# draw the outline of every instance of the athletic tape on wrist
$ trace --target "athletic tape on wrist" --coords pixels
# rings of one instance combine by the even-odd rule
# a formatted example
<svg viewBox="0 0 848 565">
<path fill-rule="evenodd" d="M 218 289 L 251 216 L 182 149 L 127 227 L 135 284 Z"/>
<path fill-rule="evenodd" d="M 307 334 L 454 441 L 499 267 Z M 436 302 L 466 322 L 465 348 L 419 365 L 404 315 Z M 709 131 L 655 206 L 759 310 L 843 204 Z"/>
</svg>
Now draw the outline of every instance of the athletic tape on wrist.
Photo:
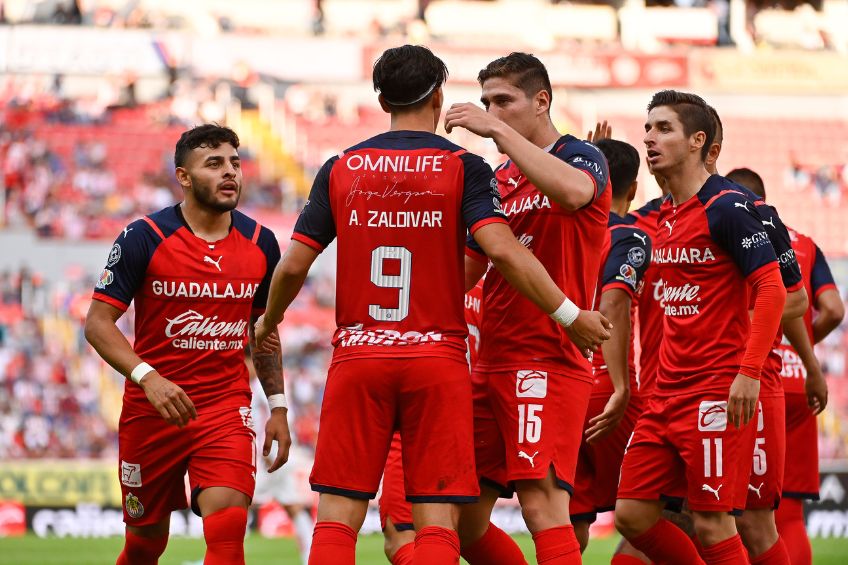
<svg viewBox="0 0 848 565">
<path fill-rule="evenodd" d="M 562 326 L 567 327 L 571 326 L 578 316 L 580 312 L 580 310 L 571 300 L 566 297 L 563 302 L 551 315 L 549 316 Z"/>
<path fill-rule="evenodd" d="M 276 408 L 288 408 L 286 398 L 284 394 L 272 394 L 267 398 L 270 409 L 272 410 Z"/>
<path fill-rule="evenodd" d="M 155 370 L 152 366 L 145 362 L 142 362 L 135 367 L 132 371 L 130 375 L 130 379 L 137 384 L 140 384 L 141 380 L 149 373 Z"/>
</svg>

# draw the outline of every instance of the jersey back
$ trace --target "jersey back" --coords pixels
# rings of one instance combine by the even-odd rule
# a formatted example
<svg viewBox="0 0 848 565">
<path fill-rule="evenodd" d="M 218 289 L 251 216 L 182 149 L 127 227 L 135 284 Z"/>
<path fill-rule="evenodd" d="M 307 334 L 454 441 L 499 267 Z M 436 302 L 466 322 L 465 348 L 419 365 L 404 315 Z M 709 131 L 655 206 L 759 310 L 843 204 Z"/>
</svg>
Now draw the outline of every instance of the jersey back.
<svg viewBox="0 0 848 565">
<path fill-rule="evenodd" d="M 336 301 L 337 330 L 333 338 L 334 358 L 430 355 L 465 358 L 467 329 L 464 316 L 464 243 L 466 234 L 492 222 L 505 222 L 491 169 L 482 159 L 440 137 L 427 132 L 395 131 L 378 135 L 329 160 L 317 175 L 310 197 L 295 227 L 293 238 L 320 251 L 336 237 L 338 267 Z"/>
<path fill-rule="evenodd" d="M 281 254 L 276 239 L 270 231 L 238 211 L 232 211 L 233 225 L 225 239 L 211 243 L 194 236 L 175 205 L 131 223 L 115 242 L 92 297 L 125 311 L 133 300 L 135 304 L 135 352 L 163 376 L 183 388 L 199 412 L 246 406 L 250 404 L 250 389 L 244 355 L 251 315 L 264 311 L 272 273 Z M 124 401 L 147 413 L 156 414 L 141 388 L 129 381 L 125 385 Z"/>
</svg>

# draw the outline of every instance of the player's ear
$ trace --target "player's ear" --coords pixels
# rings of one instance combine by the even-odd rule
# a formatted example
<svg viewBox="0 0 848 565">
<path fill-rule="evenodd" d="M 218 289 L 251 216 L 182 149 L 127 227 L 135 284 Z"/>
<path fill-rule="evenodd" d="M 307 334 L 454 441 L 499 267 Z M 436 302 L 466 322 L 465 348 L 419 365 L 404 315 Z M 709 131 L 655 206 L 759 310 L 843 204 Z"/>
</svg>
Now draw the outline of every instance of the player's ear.
<svg viewBox="0 0 848 565">
<path fill-rule="evenodd" d="M 391 113 L 391 110 L 387 103 L 386 103 L 384 98 L 382 94 L 378 94 L 378 100 L 381 107 L 383 111 L 387 113 Z"/>
<path fill-rule="evenodd" d="M 191 180 L 189 175 L 186 169 L 182 167 L 177 167 L 175 173 L 176 173 L 176 177 L 180 185 L 185 189 L 191 188 Z"/>
<path fill-rule="evenodd" d="M 439 86 L 433 94 L 432 99 L 432 105 L 436 112 L 440 114 L 444 101 L 443 87 Z"/>
<path fill-rule="evenodd" d="M 534 96 L 534 104 L 537 116 L 549 112 L 551 100 L 549 95 L 546 90 L 541 90 Z"/>
<path fill-rule="evenodd" d="M 695 151 L 700 152 L 706 142 L 706 136 L 705 132 L 701 131 L 697 131 L 691 135 L 689 139 L 690 143 L 690 151 Z"/>
</svg>

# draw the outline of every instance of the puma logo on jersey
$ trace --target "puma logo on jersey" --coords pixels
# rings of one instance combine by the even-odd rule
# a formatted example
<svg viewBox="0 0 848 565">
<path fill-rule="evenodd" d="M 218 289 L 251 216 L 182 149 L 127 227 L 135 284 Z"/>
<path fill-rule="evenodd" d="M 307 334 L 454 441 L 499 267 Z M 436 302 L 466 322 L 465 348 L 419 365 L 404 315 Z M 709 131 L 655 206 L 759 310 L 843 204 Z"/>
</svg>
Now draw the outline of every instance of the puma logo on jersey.
<svg viewBox="0 0 848 565">
<path fill-rule="evenodd" d="M 507 182 L 510 184 L 512 184 L 514 188 L 517 188 L 520 182 L 521 176 L 520 174 L 519 176 L 514 179 L 513 178 L 509 178 Z"/>
<path fill-rule="evenodd" d="M 646 245 L 647 243 L 647 236 L 645 236 L 635 233 L 631 234 L 636 238 L 637 238 L 641 241 L 643 245 Z"/>
<path fill-rule="evenodd" d="M 669 237 L 672 233 L 672 231 L 674 226 L 676 222 L 676 219 L 674 222 L 670 222 L 667 220 L 666 220 L 664 225 L 668 228 L 669 233 Z"/>
<path fill-rule="evenodd" d="M 720 484 L 717 488 L 713 489 L 713 488 L 706 484 L 702 484 L 702 491 L 707 491 L 712 492 L 715 496 L 717 500 L 720 500 L 719 491 L 722 488 L 723 484 Z"/>
<path fill-rule="evenodd" d="M 528 460 L 533 468 L 535 468 L 534 459 L 537 455 L 538 455 L 539 451 L 533 452 L 535 453 L 531 456 L 521 450 L 519 450 L 518 455 L 519 458 L 523 458 Z"/>
<path fill-rule="evenodd" d="M 123 229 L 123 237 L 126 238 L 128 234 L 128 232 L 133 230 L 135 228 L 127 227 Z"/>
<path fill-rule="evenodd" d="M 748 486 L 748 490 L 749 490 L 756 493 L 759 499 L 761 496 L 760 490 L 764 484 L 762 481 L 758 488 L 750 484 Z"/>
<path fill-rule="evenodd" d="M 772 227 L 772 229 L 776 229 L 776 228 L 773 222 L 774 222 L 774 218 L 772 218 L 767 221 L 766 220 L 762 220 L 762 224 L 764 225 L 768 225 Z"/>
<path fill-rule="evenodd" d="M 739 203 L 740 202 L 735 202 L 734 205 L 734 207 L 743 208 L 747 211 L 748 211 L 747 204 L 747 202 Z"/>
<path fill-rule="evenodd" d="M 204 255 L 204 263 L 209 263 L 214 265 L 218 270 L 220 273 L 222 270 L 220 264 L 220 262 L 223 256 L 219 256 L 218 260 L 213 259 L 207 255 Z"/>
</svg>

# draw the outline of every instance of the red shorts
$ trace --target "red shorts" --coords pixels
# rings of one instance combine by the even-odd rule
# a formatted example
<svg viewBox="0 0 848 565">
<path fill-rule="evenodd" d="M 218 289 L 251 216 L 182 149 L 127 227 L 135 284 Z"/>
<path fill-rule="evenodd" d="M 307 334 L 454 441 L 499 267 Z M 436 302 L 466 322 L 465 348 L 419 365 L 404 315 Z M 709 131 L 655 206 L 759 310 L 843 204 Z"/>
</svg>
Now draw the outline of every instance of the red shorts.
<svg viewBox="0 0 848 565">
<path fill-rule="evenodd" d="M 783 497 L 819 500 L 819 467 L 817 422 L 816 417 L 808 407 L 806 394 L 785 393 L 786 446 L 785 458 L 786 462 L 783 485 Z"/>
<path fill-rule="evenodd" d="M 552 465 L 559 486 L 572 494 L 583 424 L 593 383 L 558 373 L 531 370 L 486 372 L 475 370 L 472 376 L 474 395 L 474 433 L 478 475 L 481 481 L 499 490 L 503 497 L 512 497 L 513 481 L 544 478 Z"/>
<path fill-rule="evenodd" d="M 761 398 L 758 413 L 756 435 L 751 471 L 749 479 L 746 508 L 750 510 L 761 509 L 776 509 L 780 502 L 783 486 L 785 453 L 786 449 L 785 438 L 785 409 L 783 396 Z"/>
<path fill-rule="evenodd" d="M 256 457 L 255 439 L 250 406 L 201 414 L 182 429 L 167 423 L 158 415 L 128 415 L 126 408 L 122 413 L 119 425 L 119 468 L 123 502 L 124 521 L 131 526 L 143 526 L 153 524 L 170 515 L 173 510 L 188 507 L 184 477 L 188 471 L 194 511 L 199 514 L 195 502 L 200 490 L 210 487 L 227 487 L 240 491 L 252 499 L 255 485 Z"/>
<path fill-rule="evenodd" d="M 390 519 L 396 531 L 414 531 L 411 503 L 406 500 L 405 495 L 401 440 L 399 433 L 395 433 L 392 438 L 384 472 L 381 495 L 379 501 L 379 509 L 382 529 L 385 530 L 387 519 Z"/>
<path fill-rule="evenodd" d="M 569 507 L 572 522 L 587 522 L 592 523 L 597 519 L 597 514 L 614 510 L 620 475 L 620 471 L 625 449 L 634 429 L 637 420 L 643 409 L 641 399 L 637 396 L 631 398 L 624 415 L 616 428 L 600 440 L 591 445 L 586 443 L 584 434 L 579 453 L 574 485 L 575 489 Z M 608 396 L 593 396 L 590 401 L 584 425 L 584 431 L 590 427 L 589 420 L 602 413 L 609 399 Z"/>
<path fill-rule="evenodd" d="M 466 360 L 439 357 L 351 359 L 330 364 L 321 413 L 315 460 L 310 482 L 314 491 L 362 499 L 374 499 L 386 462 L 393 433 L 400 430 L 404 447 L 402 454 L 407 500 L 414 502 L 476 502 L 480 490 L 475 475 L 470 385 Z"/>
<path fill-rule="evenodd" d="M 751 466 L 749 456 L 753 451 L 756 428 L 756 418 L 740 429 L 727 423 L 726 399 L 698 393 L 671 397 L 652 397 L 638 421 L 623 460 L 618 495 L 618 499 L 663 500 L 686 498 L 690 509 L 694 511 L 731 511 L 737 514 L 744 509 Z"/>
</svg>

